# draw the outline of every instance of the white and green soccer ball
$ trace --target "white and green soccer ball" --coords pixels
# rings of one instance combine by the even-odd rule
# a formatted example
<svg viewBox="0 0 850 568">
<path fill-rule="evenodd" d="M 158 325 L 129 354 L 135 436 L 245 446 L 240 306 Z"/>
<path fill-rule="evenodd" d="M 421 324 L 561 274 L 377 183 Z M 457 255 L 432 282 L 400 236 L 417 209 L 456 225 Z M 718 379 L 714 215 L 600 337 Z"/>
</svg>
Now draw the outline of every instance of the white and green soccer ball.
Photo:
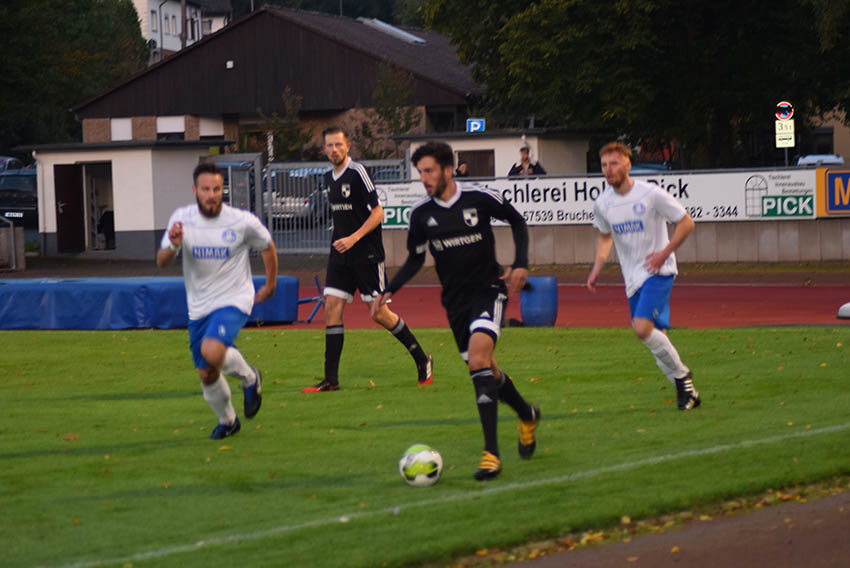
<svg viewBox="0 0 850 568">
<path fill-rule="evenodd" d="M 398 463 L 399 471 L 405 482 L 412 486 L 421 487 L 431 486 L 440 479 L 443 469 L 443 461 L 439 452 L 426 444 L 414 444 L 403 453 Z"/>
</svg>

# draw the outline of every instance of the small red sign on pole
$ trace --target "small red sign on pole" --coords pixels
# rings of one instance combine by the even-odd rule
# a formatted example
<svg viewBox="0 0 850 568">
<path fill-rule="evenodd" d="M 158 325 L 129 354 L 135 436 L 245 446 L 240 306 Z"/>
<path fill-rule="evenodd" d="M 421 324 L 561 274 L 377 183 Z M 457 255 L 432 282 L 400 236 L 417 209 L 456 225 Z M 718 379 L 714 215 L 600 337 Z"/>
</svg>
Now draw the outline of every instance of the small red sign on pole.
<svg viewBox="0 0 850 568">
<path fill-rule="evenodd" d="M 794 111 L 793 107 L 791 103 L 787 101 L 782 101 L 777 103 L 775 115 L 777 119 L 782 120 L 789 120 L 794 116 Z"/>
</svg>

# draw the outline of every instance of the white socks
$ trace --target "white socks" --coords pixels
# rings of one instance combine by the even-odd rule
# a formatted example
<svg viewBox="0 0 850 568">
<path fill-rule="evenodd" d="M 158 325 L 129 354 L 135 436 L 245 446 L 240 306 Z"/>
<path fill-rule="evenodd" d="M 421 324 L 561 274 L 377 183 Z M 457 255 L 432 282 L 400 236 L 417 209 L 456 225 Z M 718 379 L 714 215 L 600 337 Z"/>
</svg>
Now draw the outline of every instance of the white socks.
<svg viewBox="0 0 850 568">
<path fill-rule="evenodd" d="M 242 382 L 243 389 L 251 386 L 256 382 L 257 378 L 255 371 L 245 360 L 241 353 L 235 347 L 228 347 L 225 353 L 225 357 L 222 372 L 229 377 L 239 378 Z"/>
<path fill-rule="evenodd" d="M 654 329 L 650 334 L 643 342 L 654 356 L 657 365 L 671 383 L 675 384 L 675 379 L 683 377 L 688 374 L 689 370 L 682 362 L 676 349 L 666 335 L 658 329 Z"/>
<path fill-rule="evenodd" d="M 220 373 L 217 381 L 210 385 L 202 383 L 202 389 L 204 398 L 218 417 L 219 423 L 224 424 L 232 424 L 236 419 L 236 414 L 231 401 L 231 391 L 227 381 Z"/>
</svg>

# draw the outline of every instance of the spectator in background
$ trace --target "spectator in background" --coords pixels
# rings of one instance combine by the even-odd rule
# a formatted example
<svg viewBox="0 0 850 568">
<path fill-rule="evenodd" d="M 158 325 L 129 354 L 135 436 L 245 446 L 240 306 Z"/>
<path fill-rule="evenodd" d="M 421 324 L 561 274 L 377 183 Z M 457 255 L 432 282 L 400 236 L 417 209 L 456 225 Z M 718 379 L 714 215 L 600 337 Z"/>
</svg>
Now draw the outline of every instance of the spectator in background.
<svg viewBox="0 0 850 568">
<path fill-rule="evenodd" d="M 532 177 L 546 175 L 546 172 L 542 165 L 537 161 L 532 161 L 530 157 L 530 148 L 528 145 L 524 145 L 520 150 L 520 161 L 513 165 L 508 174 L 508 177 Z"/>
<path fill-rule="evenodd" d="M 458 178 L 469 177 L 468 169 L 468 165 L 466 161 L 460 161 L 456 170 L 454 177 Z"/>
</svg>

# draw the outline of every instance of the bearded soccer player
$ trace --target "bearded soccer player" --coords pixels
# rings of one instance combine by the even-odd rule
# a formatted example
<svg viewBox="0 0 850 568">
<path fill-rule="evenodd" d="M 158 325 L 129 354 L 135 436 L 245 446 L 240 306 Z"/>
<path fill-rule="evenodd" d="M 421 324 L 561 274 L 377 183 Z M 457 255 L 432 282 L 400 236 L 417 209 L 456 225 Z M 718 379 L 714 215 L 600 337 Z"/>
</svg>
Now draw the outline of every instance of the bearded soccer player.
<svg viewBox="0 0 850 568">
<path fill-rule="evenodd" d="M 223 204 L 223 175 L 214 163 L 201 163 L 195 169 L 193 191 L 197 203 L 179 208 L 172 214 L 155 259 L 160 269 L 170 264 L 181 250 L 189 314 L 188 328 L 192 357 L 201 379 L 203 396 L 218 418 L 218 424 L 210 435 L 210 439 L 222 439 L 236 434 L 240 429 L 240 422 L 232 404 L 230 387 L 223 375 L 240 379 L 244 395 L 244 416 L 251 420 L 259 411 L 262 400 L 262 378 L 259 370 L 249 365 L 235 345 L 237 335 L 247 321 L 254 304 L 270 298 L 275 293 L 278 264 L 277 253 L 269 232 L 252 213 Z M 265 284 L 255 292 L 248 253 L 252 248 L 259 250 L 265 267 Z"/>
<path fill-rule="evenodd" d="M 470 184 L 457 184 L 453 178 L 453 151 L 449 145 L 441 142 L 430 142 L 414 151 L 412 162 L 418 169 L 429 198 L 415 205 L 411 212 L 407 244 L 408 258 L 374 307 L 386 303 L 423 265 L 427 249 L 431 251 L 442 287 L 442 300 L 460 355 L 466 363 L 473 386 L 484 437 L 484 451 L 474 476 L 478 481 L 496 477 L 502 469 L 497 437 L 498 401 L 507 403 L 519 416 L 519 434 L 518 450 L 521 458 L 531 458 L 536 447 L 535 430 L 541 417 L 540 410 L 525 401 L 508 375 L 498 366 L 494 357 L 495 344 L 500 336 L 502 317 L 509 292 L 516 294 L 524 285 L 528 272 L 528 231 L 522 215 L 497 192 Z M 507 221 L 511 226 L 515 248 L 515 262 L 503 272 L 497 261 L 491 218 Z"/>
<path fill-rule="evenodd" d="M 386 304 L 371 310 L 375 301 L 384 290 L 386 276 L 381 228 L 383 210 L 373 183 L 364 166 L 349 157 L 350 141 L 345 131 L 338 127 L 329 127 L 323 133 L 324 149 L 333 167 L 325 176 L 333 223 L 332 245 L 328 262 L 324 295 L 326 323 L 326 343 L 323 380 L 314 386 L 303 389 L 305 393 L 323 392 L 339 390 L 339 366 L 344 340 L 343 312 L 346 304 L 353 301 L 355 291 L 359 290 L 361 299 L 369 305 L 372 319 L 386 329 L 408 350 L 416 365 L 418 384 L 422 386 L 432 383 L 432 357 L 425 353 L 414 335 L 400 316 L 391 311 Z"/>
<path fill-rule="evenodd" d="M 609 185 L 594 203 L 594 226 L 598 232 L 595 261 L 587 280 L 588 290 L 595 292 L 598 276 L 609 255 L 612 245 L 616 247 L 629 303 L 633 331 L 654 356 L 657 366 L 676 388 L 678 409 L 682 411 L 692 410 L 700 405 L 701 400 L 693 384 L 691 371 L 682 361 L 677 350 L 668 337 L 666 332 L 670 325 L 670 297 L 677 268 L 675 251 L 694 229 L 694 221 L 681 204 L 671 195 L 655 185 L 632 179 L 629 175 L 631 164 L 631 149 L 619 142 L 611 142 L 600 150 L 602 170 Z M 675 226 L 672 237 L 668 237 L 667 222 Z"/>
</svg>

